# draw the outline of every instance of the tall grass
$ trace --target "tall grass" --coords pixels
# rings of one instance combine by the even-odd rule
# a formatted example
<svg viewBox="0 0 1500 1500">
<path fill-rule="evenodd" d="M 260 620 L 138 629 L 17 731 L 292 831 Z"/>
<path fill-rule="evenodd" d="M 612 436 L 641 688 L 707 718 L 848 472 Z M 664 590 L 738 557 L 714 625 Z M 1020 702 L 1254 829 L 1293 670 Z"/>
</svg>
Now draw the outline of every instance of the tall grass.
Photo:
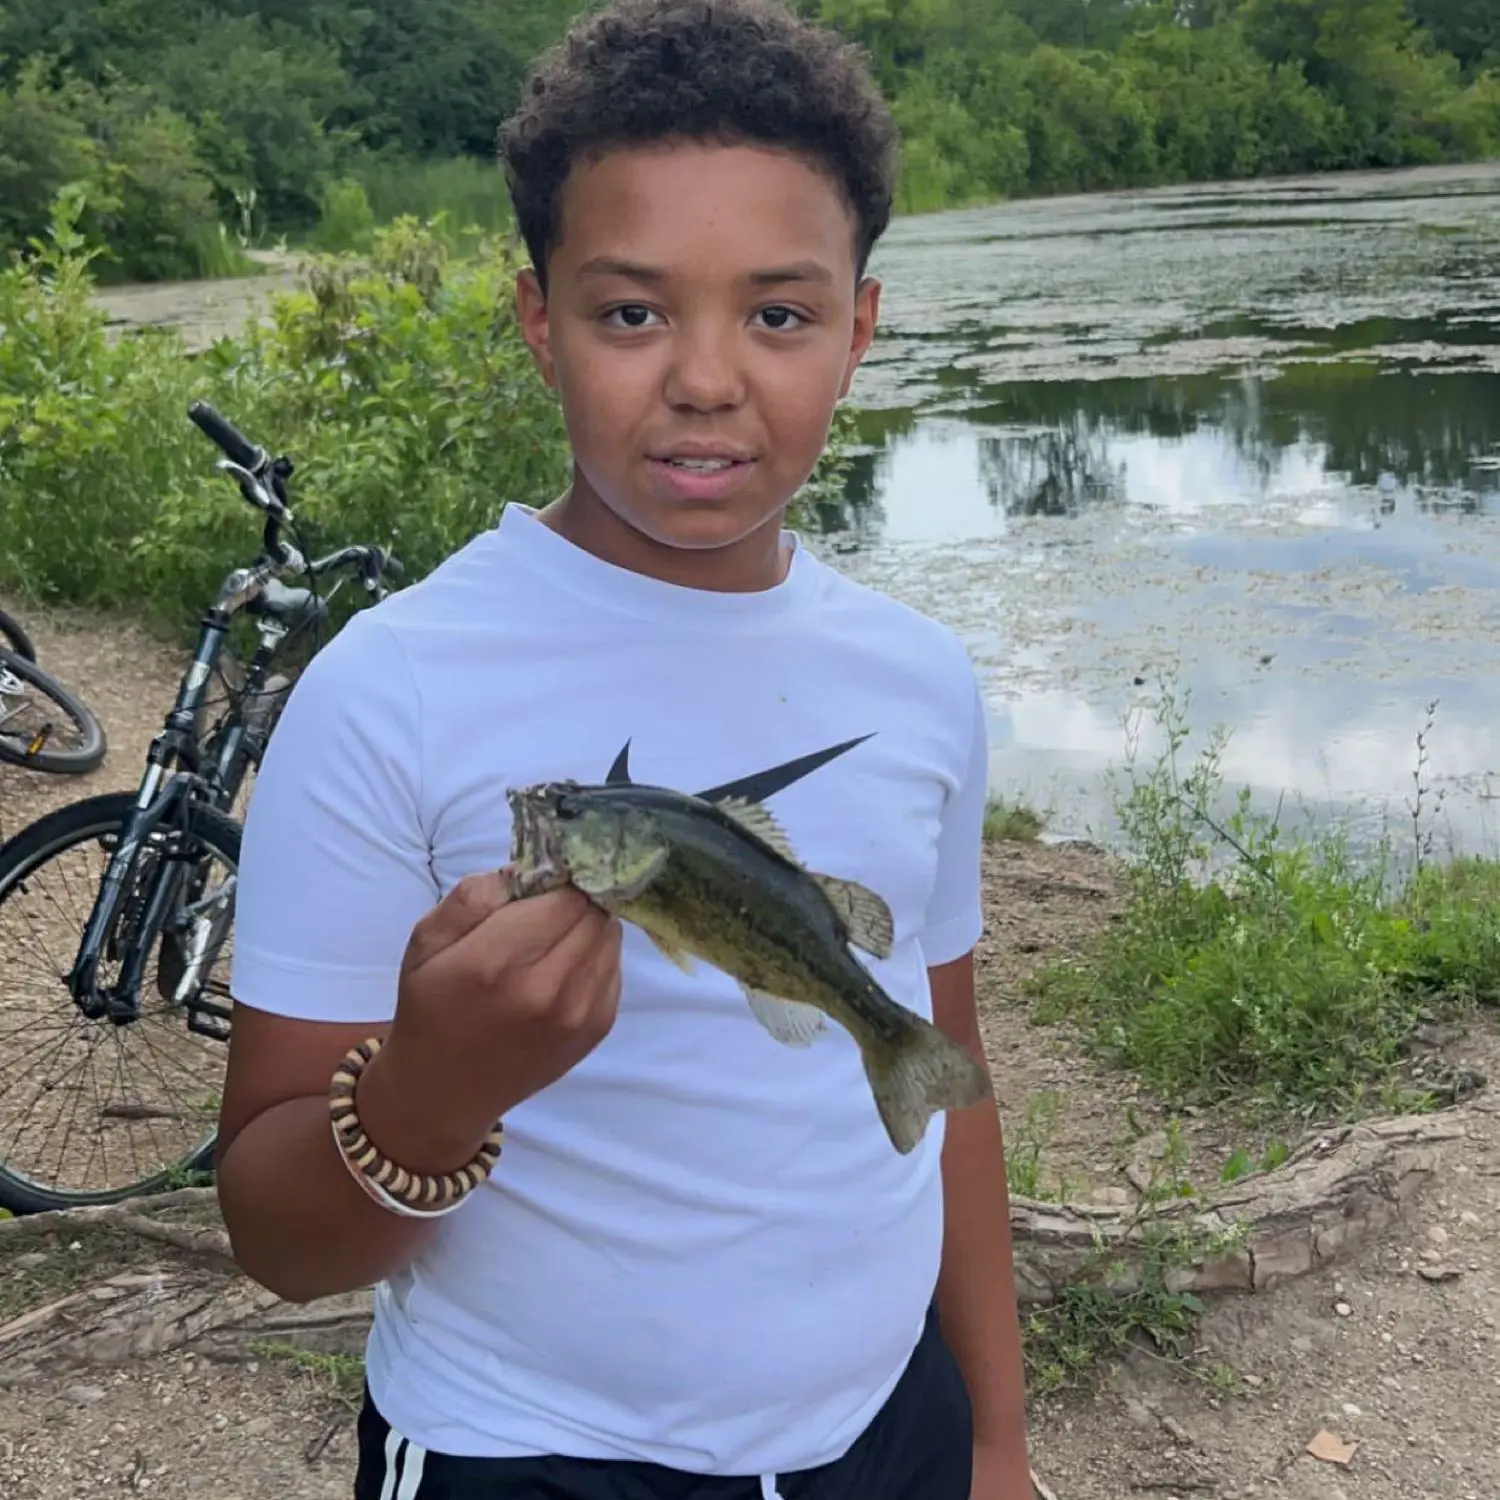
<svg viewBox="0 0 1500 1500">
<path fill-rule="evenodd" d="M 473 228 L 494 236 L 512 230 L 514 218 L 505 179 L 498 165 L 468 156 L 422 162 L 397 159 L 371 159 L 355 173 L 364 185 L 377 222 L 386 223 L 407 215 L 425 220 L 444 215 L 456 228 Z"/>
<path fill-rule="evenodd" d="M 1220 761 L 1227 736 L 1217 729 L 1190 765 L 1180 763 L 1188 731 L 1183 703 L 1167 689 L 1157 707 L 1166 745 L 1158 762 L 1142 771 L 1132 763 L 1115 802 L 1127 856 L 1128 906 L 1084 960 L 1052 963 L 1033 979 L 1041 1018 L 1074 1017 L 1099 1053 L 1137 1070 L 1169 1103 L 1208 1103 L 1251 1095 L 1274 1107 L 1354 1109 L 1372 1093 L 1400 1091 L 1399 1068 L 1422 1016 L 1500 1004 L 1500 864 L 1474 857 L 1434 863 L 1428 840 L 1419 839 L 1416 860 L 1400 869 L 1388 837 L 1369 855 L 1355 855 L 1343 828 L 1329 823 L 1291 840 L 1273 817 L 1251 811 L 1248 789 L 1228 814 L 1219 810 Z"/>
</svg>

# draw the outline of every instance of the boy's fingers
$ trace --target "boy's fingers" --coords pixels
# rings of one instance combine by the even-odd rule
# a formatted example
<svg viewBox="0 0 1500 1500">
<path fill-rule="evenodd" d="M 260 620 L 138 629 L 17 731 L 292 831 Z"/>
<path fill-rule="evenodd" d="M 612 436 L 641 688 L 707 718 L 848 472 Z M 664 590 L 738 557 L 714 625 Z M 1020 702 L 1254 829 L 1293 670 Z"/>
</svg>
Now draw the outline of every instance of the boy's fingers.
<svg viewBox="0 0 1500 1500">
<path fill-rule="evenodd" d="M 565 995 L 568 990 L 581 991 L 580 979 L 588 974 L 591 962 L 600 948 L 610 946 L 609 931 L 611 919 L 602 911 L 591 905 L 582 920 L 572 922 L 549 948 L 528 964 L 525 985 L 534 1000 L 541 1002 Z"/>
<path fill-rule="evenodd" d="M 511 900 L 493 911 L 462 936 L 454 946 L 462 946 L 463 952 L 453 954 L 454 959 L 484 973 L 494 968 L 497 957 L 506 968 L 526 968 L 539 964 L 578 927 L 590 931 L 604 919 L 604 913 L 576 889 L 564 888 L 536 896 Z"/>
<path fill-rule="evenodd" d="M 408 970 L 420 967 L 467 936 L 512 900 L 510 886 L 504 872 L 487 871 L 467 876 L 460 880 L 441 901 L 414 924 L 408 944 L 405 966 Z"/>
</svg>

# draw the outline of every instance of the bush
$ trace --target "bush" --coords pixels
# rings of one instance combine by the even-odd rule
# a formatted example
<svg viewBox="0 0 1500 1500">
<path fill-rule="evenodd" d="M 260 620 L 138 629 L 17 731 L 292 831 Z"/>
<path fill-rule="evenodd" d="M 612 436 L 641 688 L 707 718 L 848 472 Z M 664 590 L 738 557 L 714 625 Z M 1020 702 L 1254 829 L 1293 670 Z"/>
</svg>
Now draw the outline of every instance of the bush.
<svg viewBox="0 0 1500 1500">
<path fill-rule="evenodd" d="M 1251 812 L 1247 791 L 1228 815 L 1215 808 L 1224 735 L 1217 731 L 1186 773 L 1177 764 L 1187 732 L 1179 705 L 1166 693 L 1159 710 L 1167 745 L 1158 763 L 1131 779 L 1116 805 L 1127 854 L 1128 901 L 1123 915 L 1084 962 L 1051 964 L 1035 980 L 1042 1018 L 1076 1017 L 1094 1046 L 1112 1060 L 1135 1068 L 1171 1103 L 1209 1104 L 1248 1093 L 1274 1106 L 1351 1108 L 1366 1091 L 1391 1085 L 1414 1028 L 1425 1011 L 1500 1001 L 1500 864 L 1471 858 L 1436 866 L 1420 842 L 1414 870 L 1399 877 L 1389 842 L 1358 859 L 1341 829 L 1328 825 L 1301 839 L 1287 838 L 1275 819 Z"/>
<path fill-rule="evenodd" d="M 316 262 L 310 289 L 277 298 L 271 318 L 189 360 L 175 335 L 154 333 L 111 342 L 91 297 L 90 261 L 77 228 L 80 194 L 60 199 L 51 238 L 0 277 L 0 581 L 41 598 L 108 607 L 129 604 L 188 630 L 226 568 L 254 547 L 259 522 L 211 467 L 218 455 L 185 416 L 192 399 L 208 399 L 254 439 L 294 457 L 293 502 L 315 551 L 356 540 L 390 542 L 416 577 L 493 520 L 509 498 L 545 504 L 566 480 L 566 453 L 559 409 L 535 372 L 514 320 L 509 292 L 518 257 L 509 244 L 492 245 L 473 263 L 452 264 L 432 236 L 408 220 L 380 234 L 370 258 Z"/>
</svg>

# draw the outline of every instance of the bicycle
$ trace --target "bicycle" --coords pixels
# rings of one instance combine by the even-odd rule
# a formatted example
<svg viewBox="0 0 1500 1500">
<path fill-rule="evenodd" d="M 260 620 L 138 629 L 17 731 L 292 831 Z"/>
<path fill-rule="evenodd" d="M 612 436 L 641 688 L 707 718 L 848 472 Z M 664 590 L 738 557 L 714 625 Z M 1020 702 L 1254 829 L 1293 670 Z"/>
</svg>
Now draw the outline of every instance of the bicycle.
<svg viewBox="0 0 1500 1500">
<path fill-rule="evenodd" d="M 89 707 L 37 662 L 37 652 L 28 634 L 14 617 L 0 609 L 0 762 L 53 775 L 82 775 L 97 768 L 107 754 L 107 739 L 101 723 Z M 60 713 L 75 729 L 75 742 L 70 748 L 53 745 L 57 723 L 43 707 L 34 724 L 28 725 L 28 710 L 33 704 L 33 695 Z"/>
<path fill-rule="evenodd" d="M 225 455 L 215 466 L 235 480 L 245 500 L 266 515 L 260 553 L 252 564 L 229 570 L 200 622 L 197 644 L 162 728 L 152 742 L 137 790 L 102 794 L 45 814 L 0 847 L 0 943 L 5 983 L 0 992 L 0 1039 L 21 1034 L 44 1041 L 0 1071 L 0 1205 L 17 1214 L 114 1201 L 159 1190 L 210 1169 L 217 1136 L 218 1091 L 231 1015 L 228 984 L 211 976 L 232 929 L 241 829 L 230 808 L 248 773 L 258 765 L 293 682 L 270 670 L 291 639 L 319 629 L 342 579 L 320 598 L 317 580 L 342 569 L 356 574 L 373 601 L 385 597 L 385 579 L 400 583 L 405 568 L 388 550 L 373 544 L 348 545 L 310 562 L 281 536 L 287 528 L 302 543 L 285 489 L 294 465 L 251 443 L 212 407 L 194 402 L 188 415 Z M 7 911 L 49 865 L 98 845 L 104 868 L 91 876 L 92 906 L 67 968 L 53 938 L 46 980 L 63 984 L 68 1004 L 55 1051 L 40 1057 L 48 1030 L 30 1011 L 13 1027 L 4 1026 L 7 1011 L 40 1010 L 20 983 Z M 100 1048 L 114 1061 L 117 1098 L 93 1090 L 91 1146 L 76 1186 L 19 1168 L 4 1136 L 9 1122 L 42 1128 L 44 1147 L 61 1128 L 64 1150 L 79 1119 L 81 1094 L 62 1099 L 58 1076 L 69 1050 L 83 1048 L 90 1066 Z M 208 724 L 207 686 L 227 660 L 230 629 L 239 614 L 253 618 L 260 642 L 217 723 Z M 126 1039 L 149 1035 L 161 1043 L 145 1042 L 155 1077 L 132 1097 L 123 1080 Z M 133 1175 L 123 1185 L 100 1184 L 111 1148 L 129 1151 Z M 156 1121 L 180 1122 L 191 1143 L 165 1152 L 156 1141 Z M 167 1071 L 180 1071 L 190 1098 L 151 1099 L 149 1092 L 173 1094 Z M 4 1087 L 19 1080 L 25 1091 L 19 1110 L 5 1107 Z M 50 907 L 20 927 L 49 936 Z M 143 1168 L 139 1149 L 149 1135 L 154 1159 Z M 156 1006 L 148 1005 L 153 954 Z M 305 576 L 307 587 L 289 587 L 284 579 Z"/>
</svg>

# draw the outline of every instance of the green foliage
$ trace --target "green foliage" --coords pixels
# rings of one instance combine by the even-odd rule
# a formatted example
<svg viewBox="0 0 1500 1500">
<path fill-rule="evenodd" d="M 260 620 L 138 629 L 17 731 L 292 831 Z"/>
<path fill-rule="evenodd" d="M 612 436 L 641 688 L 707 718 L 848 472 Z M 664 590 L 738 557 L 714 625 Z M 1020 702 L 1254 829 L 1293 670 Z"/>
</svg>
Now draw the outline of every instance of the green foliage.
<svg viewBox="0 0 1500 1500">
<path fill-rule="evenodd" d="M 1483 0 L 1386 0 L 1015 0 L 984 6 L 973 0 L 820 0 L 810 11 L 866 45 L 903 126 L 904 154 L 899 207 L 912 212 L 1034 192 L 1062 192 L 1311 170 L 1409 164 L 1482 157 L 1499 152 L 1500 12 Z"/>
<path fill-rule="evenodd" d="M 470 262 L 451 262 L 441 240 L 407 219 L 377 234 L 368 258 L 320 261 L 306 290 L 278 298 L 272 318 L 187 360 L 175 335 L 151 334 L 111 341 L 91 297 L 91 261 L 80 229 L 83 195 L 72 191 L 59 201 L 51 235 L 0 275 L 0 581 L 29 595 L 106 607 L 127 605 L 177 629 L 189 629 L 227 567 L 254 554 L 260 522 L 212 467 L 217 453 L 185 416 L 191 399 L 208 399 L 252 437 L 294 458 L 293 503 L 314 552 L 360 539 L 393 544 L 414 579 L 495 518 L 508 499 L 546 504 L 566 479 L 566 449 L 560 411 L 536 373 L 515 323 L 510 290 L 518 261 L 513 245 L 498 242 Z"/>
<path fill-rule="evenodd" d="M 463 156 L 431 160 L 416 160 L 389 155 L 359 157 L 351 171 L 364 188 L 376 222 L 384 224 L 409 215 L 423 221 L 441 221 L 445 235 L 458 244 L 467 231 L 497 236 L 512 232 L 515 220 L 504 176 L 491 162 Z"/>
<path fill-rule="evenodd" d="M 1035 842 L 1046 827 L 1046 815 L 1022 801 L 1011 802 L 999 797 L 991 797 L 987 803 L 984 814 L 983 837 L 988 842 Z"/>
<path fill-rule="evenodd" d="M 1132 743 L 1129 785 L 1117 798 L 1117 813 L 1129 860 L 1128 907 L 1084 962 L 1049 965 L 1035 979 L 1043 1018 L 1074 1015 L 1103 1055 L 1137 1069 L 1169 1102 L 1202 1104 L 1250 1093 L 1275 1106 L 1354 1108 L 1368 1089 L 1391 1086 L 1415 1025 L 1426 1010 L 1500 1000 L 1500 864 L 1472 859 L 1435 866 L 1423 841 L 1412 875 L 1398 878 L 1388 840 L 1370 857 L 1358 860 L 1337 825 L 1299 841 L 1284 836 L 1277 819 L 1252 811 L 1247 790 L 1227 817 L 1216 810 L 1224 736 L 1217 730 L 1185 772 L 1178 761 L 1188 734 L 1182 709 L 1166 691 L 1157 710 L 1166 745 L 1157 763 L 1139 773 Z"/>
<path fill-rule="evenodd" d="M 9 0 L 0 10 L 0 251 L 44 231 L 51 197 L 67 182 L 87 183 L 91 208 L 81 225 L 91 244 L 109 248 L 99 274 L 150 277 L 210 273 L 229 266 L 227 225 L 248 243 L 283 237 L 325 248 L 368 245 L 371 229 L 406 214 L 443 219 L 448 240 L 509 228 L 509 201 L 493 156 L 496 126 L 515 104 L 527 64 L 584 8 L 588 0 L 317 0 Z M 904 147 L 898 209 L 916 212 L 1030 194 L 1322 169 L 1470 159 L 1500 152 L 1500 10 L 1489 0 L 794 0 L 796 7 L 862 43 L 902 125 Z M 368 215 L 349 184 L 362 184 Z"/>
</svg>

